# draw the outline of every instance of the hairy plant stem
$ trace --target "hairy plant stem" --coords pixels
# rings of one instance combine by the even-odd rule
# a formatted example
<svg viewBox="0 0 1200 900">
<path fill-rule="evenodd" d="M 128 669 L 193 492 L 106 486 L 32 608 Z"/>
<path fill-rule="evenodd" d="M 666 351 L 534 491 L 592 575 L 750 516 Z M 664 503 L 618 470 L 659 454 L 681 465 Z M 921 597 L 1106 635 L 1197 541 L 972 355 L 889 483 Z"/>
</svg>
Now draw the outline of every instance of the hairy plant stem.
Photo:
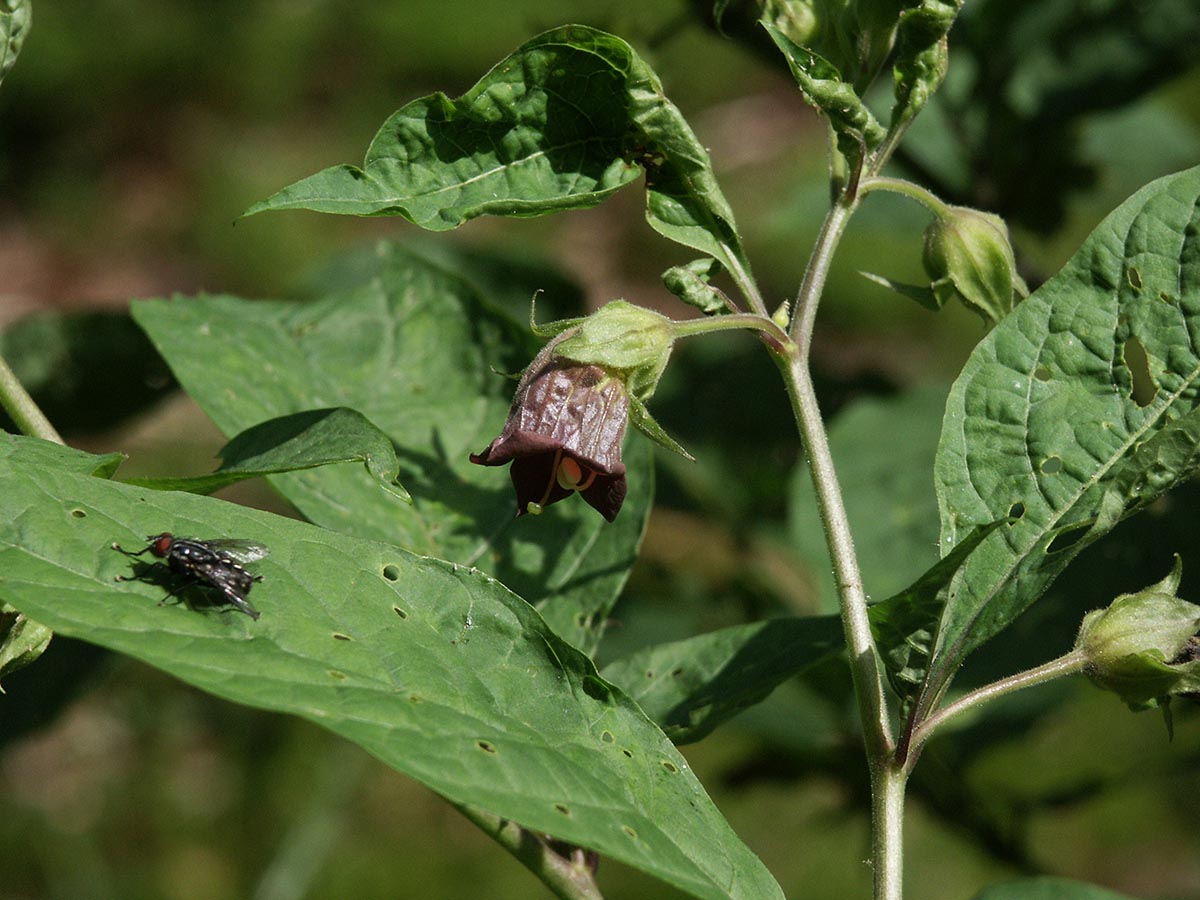
<svg viewBox="0 0 1200 900">
<path fill-rule="evenodd" d="M 603 900 L 603 896 L 596 884 L 592 869 L 583 857 L 582 851 L 569 857 L 561 854 L 546 840 L 511 821 L 466 804 L 454 803 L 455 808 L 496 841 L 539 878 L 561 900 Z"/>
<path fill-rule="evenodd" d="M 23 434 L 55 442 L 61 444 L 65 442 L 34 401 L 5 360 L 0 356 L 0 403 Z"/>
<path fill-rule="evenodd" d="M 817 307 L 826 282 L 833 254 L 857 202 L 845 193 L 830 207 L 813 250 L 796 300 L 789 343 L 773 355 L 783 375 L 806 454 L 833 566 L 854 688 L 860 714 L 872 793 L 872 855 L 875 900 L 900 900 L 902 893 L 902 840 L 903 805 L 907 771 L 893 764 L 894 743 L 880 667 L 867 613 L 867 602 L 845 507 L 809 367 L 809 351 Z"/>
<path fill-rule="evenodd" d="M 1050 681 L 1062 676 L 1082 671 L 1086 664 L 1086 656 L 1080 649 L 1072 651 L 1042 665 L 991 683 L 968 693 L 954 702 L 940 709 L 918 724 L 913 731 L 904 763 L 906 769 L 910 771 L 918 756 L 921 746 L 936 729 L 958 715 L 990 700 L 1021 689 Z"/>
<path fill-rule="evenodd" d="M 775 343 L 781 346 L 788 342 L 788 335 L 771 318 L 752 313 L 740 313 L 676 321 L 672 322 L 674 334 L 676 338 L 727 330 L 755 330 L 768 337 L 772 338 Z"/>
<path fill-rule="evenodd" d="M 878 176 L 862 179 L 859 185 L 859 196 L 878 190 L 899 194 L 918 201 L 936 215 L 944 215 L 951 209 L 943 200 L 923 186 L 907 180 Z"/>
</svg>

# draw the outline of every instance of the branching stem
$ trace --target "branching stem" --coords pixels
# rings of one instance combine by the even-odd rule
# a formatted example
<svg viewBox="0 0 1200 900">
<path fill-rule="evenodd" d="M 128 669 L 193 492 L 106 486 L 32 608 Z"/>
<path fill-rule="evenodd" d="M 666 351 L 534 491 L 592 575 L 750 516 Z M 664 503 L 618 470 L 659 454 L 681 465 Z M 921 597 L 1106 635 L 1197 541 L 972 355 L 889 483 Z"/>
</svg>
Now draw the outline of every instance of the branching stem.
<svg viewBox="0 0 1200 900">
<path fill-rule="evenodd" d="M 1073 650 L 1068 653 L 1042 665 L 994 682 L 974 690 L 934 713 L 917 725 L 913 732 L 905 765 L 910 771 L 919 753 L 921 746 L 937 728 L 959 715 L 992 699 L 1066 675 L 1082 671 L 1086 663 L 1086 657 L 1081 650 Z"/>
</svg>

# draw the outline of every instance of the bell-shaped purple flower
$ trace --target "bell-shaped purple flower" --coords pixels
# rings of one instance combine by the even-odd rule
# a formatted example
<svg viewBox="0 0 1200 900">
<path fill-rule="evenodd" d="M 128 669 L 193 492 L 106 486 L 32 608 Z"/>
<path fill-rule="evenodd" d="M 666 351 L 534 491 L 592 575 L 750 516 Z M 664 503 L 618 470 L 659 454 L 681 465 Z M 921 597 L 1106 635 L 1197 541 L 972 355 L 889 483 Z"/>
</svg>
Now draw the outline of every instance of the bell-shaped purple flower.
<svg viewBox="0 0 1200 900">
<path fill-rule="evenodd" d="M 620 456 L 629 410 L 629 397 L 624 382 L 597 364 L 581 364 L 556 356 L 555 349 L 561 339 L 549 342 L 521 377 L 507 421 L 500 435 L 481 453 L 469 456 L 472 463 L 496 467 L 512 461 L 510 473 L 517 495 L 518 515 L 541 512 L 545 507 L 577 492 L 609 521 L 614 521 L 626 495 L 626 469 Z"/>
</svg>

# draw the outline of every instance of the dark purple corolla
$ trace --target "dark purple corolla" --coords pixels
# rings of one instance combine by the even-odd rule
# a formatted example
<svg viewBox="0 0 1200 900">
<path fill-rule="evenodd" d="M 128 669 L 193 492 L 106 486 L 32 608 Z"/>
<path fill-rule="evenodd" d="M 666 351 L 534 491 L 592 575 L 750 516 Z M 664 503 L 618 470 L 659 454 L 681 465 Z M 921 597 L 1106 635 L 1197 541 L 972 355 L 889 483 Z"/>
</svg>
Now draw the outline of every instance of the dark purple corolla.
<svg viewBox="0 0 1200 900">
<path fill-rule="evenodd" d="M 609 521 L 614 521 L 626 495 L 626 470 L 620 454 L 629 412 L 629 397 L 624 383 L 599 365 L 575 363 L 555 355 L 557 340 L 547 345 L 524 373 L 516 392 L 509 416 L 501 433 L 483 452 L 469 456 L 472 463 L 494 467 L 512 462 L 510 473 L 517 495 L 518 515 L 536 512 L 577 492 Z"/>
</svg>

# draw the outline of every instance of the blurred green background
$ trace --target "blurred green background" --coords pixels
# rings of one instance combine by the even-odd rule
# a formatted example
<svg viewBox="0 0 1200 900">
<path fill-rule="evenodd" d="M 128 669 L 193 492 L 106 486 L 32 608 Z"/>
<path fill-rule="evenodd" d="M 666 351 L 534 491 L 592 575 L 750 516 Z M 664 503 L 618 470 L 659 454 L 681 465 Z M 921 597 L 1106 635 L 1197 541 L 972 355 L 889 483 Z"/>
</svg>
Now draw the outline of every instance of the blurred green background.
<svg viewBox="0 0 1200 900">
<path fill-rule="evenodd" d="M 382 119 L 408 100 L 439 89 L 455 96 L 531 34 L 573 20 L 620 33 L 644 54 L 710 151 L 770 302 L 793 295 L 827 199 L 824 131 L 780 67 L 741 35 L 736 7 L 724 38 L 688 2 L 473 2 L 50 0 L 35 3 L 33 32 L 0 91 L 0 328 L 8 329 L 5 350 L 75 446 L 132 455 L 122 474 L 203 472 L 223 440 L 117 316 L 131 298 L 208 290 L 260 297 L 290 297 L 336 257 L 383 235 L 546 267 L 546 283 L 570 280 L 590 307 L 619 296 L 683 315 L 657 275 L 690 257 L 649 230 L 636 188 L 597 209 L 534 220 L 480 220 L 433 238 L 402 222 L 287 213 L 236 221 L 243 208 L 328 164 L 359 161 Z M 0 702 L 0 898 L 528 898 L 546 894 L 529 875 L 436 797 L 310 725 L 221 703 L 132 662 L 57 638 L 42 661 L 6 680 Z M 951 198 L 1004 212 L 1031 287 L 1053 273 L 1104 214 L 1147 180 L 1200 162 L 1200 13 L 1189 0 L 1145 3 L 993 0 L 976 4 L 952 36 L 952 70 L 942 103 L 920 119 L 901 163 Z M 1001 703 L 928 749 L 912 786 L 906 861 L 911 897 L 958 900 L 997 880 L 1037 872 L 1074 876 L 1145 898 L 1200 899 L 1200 716 L 1180 706 L 1172 744 L 1156 714 L 1129 715 L 1116 700 L 1076 681 Z M 700 461 L 660 458 L 659 497 L 642 556 L 601 654 L 606 661 L 641 646 L 763 616 L 830 610 L 828 583 L 787 404 L 773 367 L 751 338 L 735 335 L 683 344 L 653 402 L 660 420 Z M 936 523 L 929 470 L 941 399 L 983 328 L 971 313 L 952 307 L 935 316 L 859 277 L 859 269 L 917 282 L 923 213 L 909 202 L 877 194 L 860 211 L 838 257 L 814 342 L 816 374 L 861 505 L 854 525 L 876 553 L 867 584 L 881 597 L 912 579 L 934 555 Z M 865 781 L 843 670 L 833 664 L 779 689 L 771 699 L 685 752 L 719 805 L 792 897 L 841 899 L 869 892 Z M 1041 662 L 1067 648 L 1081 612 L 1163 577 L 1175 550 L 1185 555 L 1184 596 L 1195 600 L 1197 490 L 1184 490 L 1089 551 L 1047 597 L 967 667 L 964 684 Z M 607 861 L 600 880 L 609 898 L 668 898 L 682 895 Z M 887 553 L 890 528 L 927 536 L 928 558 Z M 230 499 L 287 512 L 265 486 L 231 489 Z"/>
</svg>

